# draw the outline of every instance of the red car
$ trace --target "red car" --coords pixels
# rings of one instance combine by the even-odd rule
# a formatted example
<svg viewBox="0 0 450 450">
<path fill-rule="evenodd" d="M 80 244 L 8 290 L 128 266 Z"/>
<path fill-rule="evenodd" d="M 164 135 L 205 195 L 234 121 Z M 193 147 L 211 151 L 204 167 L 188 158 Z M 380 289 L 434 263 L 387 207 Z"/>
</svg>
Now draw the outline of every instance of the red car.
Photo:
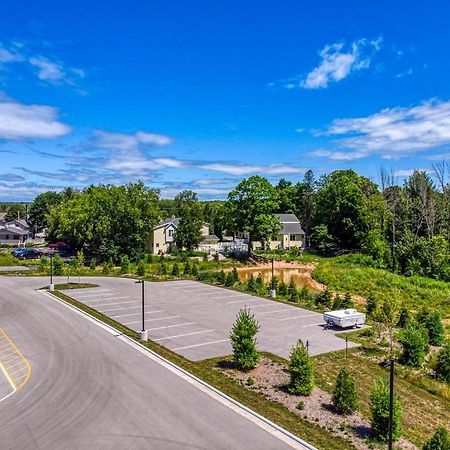
<svg viewBox="0 0 450 450">
<path fill-rule="evenodd" d="M 48 248 L 54 250 L 58 251 L 62 249 L 64 249 L 68 247 L 66 243 L 62 241 L 58 241 L 60 242 L 53 243 L 48 245 Z"/>
</svg>

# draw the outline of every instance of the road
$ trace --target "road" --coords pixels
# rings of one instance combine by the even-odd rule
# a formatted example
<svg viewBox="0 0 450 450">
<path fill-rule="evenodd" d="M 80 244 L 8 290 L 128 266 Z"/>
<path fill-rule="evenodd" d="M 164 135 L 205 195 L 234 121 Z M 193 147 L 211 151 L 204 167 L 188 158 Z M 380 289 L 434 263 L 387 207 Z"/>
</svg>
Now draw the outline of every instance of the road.
<svg viewBox="0 0 450 450">
<path fill-rule="evenodd" d="M 211 395 L 126 343 L 124 339 L 116 336 L 59 302 L 35 290 L 45 283 L 43 279 L 18 277 L 0 277 L 0 325 L 31 364 L 32 376 L 22 389 L 0 402 L 0 432 L 2 449 L 165 449 L 273 449 L 281 450 L 293 448 L 293 440 L 289 443 L 219 401 Z"/>
</svg>

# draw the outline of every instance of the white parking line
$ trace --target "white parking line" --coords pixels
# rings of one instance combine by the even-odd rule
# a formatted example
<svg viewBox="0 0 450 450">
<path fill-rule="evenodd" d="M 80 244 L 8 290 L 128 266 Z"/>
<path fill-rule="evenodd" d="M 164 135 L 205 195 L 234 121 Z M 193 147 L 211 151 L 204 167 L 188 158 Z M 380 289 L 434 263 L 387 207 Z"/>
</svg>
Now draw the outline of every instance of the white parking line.
<svg viewBox="0 0 450 450">
<path fill-rule="evenodd" d="M 228 305 L 234 304 L 247 302 L 252 301 L 260 301 L 263 299 L 256 299 L 248 298 L 244 300 L 243 300 L 228 302 L 225 303 Z"/>
<path fill-rule="evenodd" d="M 281 321 L 292 320 L 296 319 L 312 317 L 316 317 L 318 315 L 316 314 L 308 314 L 306 315 L 296 316 L 285 318 L 278 319 Z"/>
<path fill-rule="evenodd" d="M 85 304 L 100 303 L 106 301 L 115 300 L 119 300 L 128 299 L 131 297 L 127 296 L 118 296 L 120 297 L 103 298 L 99 299 L 85 300 L 84 299 L 82 300 Z"/>
<path fill-rule="evenodd" d="M 178 327 L 192 325 L 198 323 L 196 322 L 192 322 L 188 323 L 185 323 L 172 325 L 160 327 L 148 329 L 147 331 L 153 331 L 165 329 Z"/>
<path fill-rule="evenodd" d="M 179 318 L 181 316 L 167 316 L 165 317 L 153 319 L 145 319 L 145 322 L 149 322 L 162 320 L 175 318 Z M 140 321 L 136 321 L 132 322 L 124 323 L 124 325 L 128 325 L 132 324 L 141 323 L 142 321 L 141 319 Z"/>
<path fill-rule="evenodd" d="M 86 295 L 87 294 L 77 294 L 77 298 L 81 298 L 98 297 L 109 296 L 113 295 L 117 295 L 117 293 L 115 292 L 110 292 L 108 293 L 90 293 Z"/>
<path fill-rule="evenodd" d="M 171 339 L 188 336 L 199 334 L 213 332 L 217 330 L 202 330 L 204 331 L 193 332 L 184 334 L 169 336 L 156 339 L 153 339 L 155 342 L 164 340 Z"/>
<path fill-rule="evenodd" d="M 102 303 L 97 305 L 93 305 L 91 304 L 88 306 L 108 306 L 112 305 L 123 304 L 135 303 L 138 301 L 136 300 L 132 301 L 122 302 L 106 303 Z"/>
<path fill-rule="evenodd" d="M 253 304 L 251 307 L 252 309 L 264 307 L 268 307 L 279 306 L 277 303 L 273 303 L 269 304 L 265 303 L 266 304 L 257 305 L 253 306 Z"/>
<path fill-rule="evenodd" d="M 261 315 L 272 314 L 280 312 L 288 311 L 292 312 L 292 309 L 279 309 L 281 310 L 269 311 L 268 311 L 260 313 L 255 313 L 259 316 Z"/>
<path fill-rule="evenodd" d="M 141 312 L 135 313 L 134 313 L 122 315 L 110 316 L 115 319 L 116 318 L 126 317 L 133 316 L 140 314 L 142 313 Z M 167 311 L 165 310 L 157 310 L 153 311 L 147 311 L 146 310 L 145 315 L 158 313 Z"/>
<path fill-rule="evenodd" d="M 110 312 L 119 311 L 123 310 L 132 309 L 141 308 L 141 305 L 137 304 L 139 305 L 127 307 L 122 308 L 118 308 L 112 309 L 102 310 L 103 313 Z M 98 305 L 96 306 L 100 306 L 102 305 Z M 150 306 L 152 305 L 148 305 L 146 306 Z"/>
<path fill-rule="evenodd" d="M 219 343 L 226 342 L 230 340 L 231 339 L 223 339 L 225 340 L 220 340 L 208 342 L 203 343 L 199 344 L 192 345 L 170 349 L 173 351 L 177 351 L 191 348 L 214 344 Z"/>
</svg>

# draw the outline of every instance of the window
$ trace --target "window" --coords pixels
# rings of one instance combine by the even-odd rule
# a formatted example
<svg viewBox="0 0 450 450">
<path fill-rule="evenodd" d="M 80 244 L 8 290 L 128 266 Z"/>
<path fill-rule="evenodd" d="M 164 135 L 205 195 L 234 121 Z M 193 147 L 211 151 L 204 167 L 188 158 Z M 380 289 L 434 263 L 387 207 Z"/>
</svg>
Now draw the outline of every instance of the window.
<svg viewBox="0 0 450 450">
<path fill-rule="evenodd" d="M 156 243 L 156 248 L 159 248 L 159 243 Z"/>
<path fill-rule="evenodd" d="M 172 237 L 173 235 L 173 229 L 169 229 L 169 237 Z"/>
<path fill-rule="evenodd" d="M 290 237 L 290 241 L 296 241 L 296 235 L 295 234 L 291 234 Z"/>
<path fill-rule="evenodd" d="M 21 238 L 17 235 L 15 235 L 14 234 L 13 239 L 17 240 Z"/>
</svg>

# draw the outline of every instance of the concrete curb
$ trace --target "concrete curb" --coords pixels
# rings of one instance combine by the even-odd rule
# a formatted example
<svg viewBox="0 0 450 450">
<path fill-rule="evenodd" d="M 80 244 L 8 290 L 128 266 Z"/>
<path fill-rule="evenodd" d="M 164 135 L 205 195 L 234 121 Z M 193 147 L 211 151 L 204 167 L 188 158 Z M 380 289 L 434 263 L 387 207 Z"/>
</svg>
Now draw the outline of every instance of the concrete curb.
<svg viewBox="0 0 450 450">
<path fill-rule="evenodd" d="M 222 398 L 226 403 L 228 407 L 234 406 L 235 411 L 241 410 L 240 414 L 246 417 L 251 416 L 258 425 L 269 432 L 272 428 L 272 434 L 276 434 L 279 438 L 284 437 L 283 441 L 298 449 L 307 450 L 318 450 L 318 449 L 290 432 L 232 398 L 194 375 L 135 340 L 123 334 L 112 326 L 104 322 L 79 308 L 47 291 L 39 290 L 45 295 L 60 302 L 66 306 L 85 316 L 103 328 L 108 330 L 118 336 L 138 350 L 148 353 L 153 356 L 153 360 L 158 360 L 164 366 L 169 368 L 183 378 L 191 381 L 189 382 L 204 391 L 209 391 L 210 395 Z"/>
</svg>

